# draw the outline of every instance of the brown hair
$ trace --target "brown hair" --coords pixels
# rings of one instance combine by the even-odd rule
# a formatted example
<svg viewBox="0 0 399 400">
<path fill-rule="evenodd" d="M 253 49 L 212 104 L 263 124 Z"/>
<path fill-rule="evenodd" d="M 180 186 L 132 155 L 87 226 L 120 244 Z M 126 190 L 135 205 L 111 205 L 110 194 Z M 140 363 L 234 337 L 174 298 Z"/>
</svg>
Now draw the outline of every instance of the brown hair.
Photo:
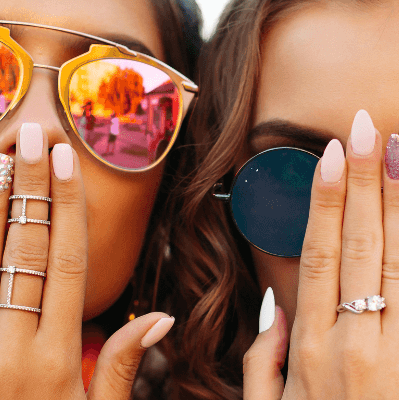
<svg viewBox="0 0 399 400">
<path fill-rule="evenodd" d="M 162 343 L 170 364 L 173 383 L 172 399 L 223 399 L 234 400 L 242 398 L 242 362 L 244 354 L 254 341 L 258 330 L 258 318 L 262 297 L 256 278 L 248 245 L 237 232 L 231 221 L 225 205 L 214 200 L 211 193 L 213 185 L 222 180 L 227 190 L 232 180 L 232 171 L 252 123 L 252 113 L 260 71 L 260 54 L 262 39 L 275 22 L 312 0 L 233 0 L 225 10 L 210 42 L 205 45 L 199 63 L 200 96 L 190 124 L 186 145 L 175 152 L 179 163 L 174 174 L 175 189 L 154 226 L 158 235 L 152 236 L 147 249 L 150 275 L 155 276 L 156 310 L 170 311 L 176 318 L 176 325 Z M 153 254 L 160 255 L 154 260 Z"/>
</svg>

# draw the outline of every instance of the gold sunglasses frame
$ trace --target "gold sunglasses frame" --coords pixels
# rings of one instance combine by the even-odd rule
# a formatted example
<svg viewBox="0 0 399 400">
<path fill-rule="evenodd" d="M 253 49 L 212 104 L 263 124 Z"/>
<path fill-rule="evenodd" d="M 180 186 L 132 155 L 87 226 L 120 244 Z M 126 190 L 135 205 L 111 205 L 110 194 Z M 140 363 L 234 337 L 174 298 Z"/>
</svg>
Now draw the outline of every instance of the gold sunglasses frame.
<svg viewBox="0 0 399 400">
<path fill-rule="evenodd" d="M 74 133 L 89 152 L 101 162 L 117 170 L 133 173 L 144 172 L 156 167 L 166 157 L 176 140 L 184 118 L 192 101 L 198 96 L 198 86 L 188 78 L 163 62 L 145 54 L 129 49 L 125 46 L 96 36 L 68 29 L 39 24 L 0 20 L 0 25 L 19 25 L 51 30 L 68 33 L 104 43 L 104 44 L 91 44 L 89 51 L 67 61 L 59 67 L 35 64 L 28 52 L 12 39 L 9 28 L 0 26 L 0 42 L 11 49 L 17 59 L 20 70 L 20 75 L 15 95 L 7 109 L 0 118 L 0 122 L 4 118 L 17 106 L 28 90 L 32 77 L 34 67 L 48 69 L 58 72 L 58 91 L 60 100 L 69 123 Z M 130 169 L 117 166 L 100 157 L 81 137 L 76 128 L 69 105 L 69 85 L 75 71 L 85 64 L 98 60 L 110 59 L 123 59 L 137 61 L 154 67 L 166 73 L 177 87 L 179 95 L 179 111 L 175 129 L 167 147 L 160 158 L 145 168 L 137 169 Z"/>
</svg>

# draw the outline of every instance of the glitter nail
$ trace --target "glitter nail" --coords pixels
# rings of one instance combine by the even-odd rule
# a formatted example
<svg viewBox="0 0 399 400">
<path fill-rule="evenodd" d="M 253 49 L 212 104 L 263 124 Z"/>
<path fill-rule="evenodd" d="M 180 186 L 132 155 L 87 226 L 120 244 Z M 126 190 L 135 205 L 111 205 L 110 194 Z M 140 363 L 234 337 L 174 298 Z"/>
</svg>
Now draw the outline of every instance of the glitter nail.
<svg viewBox="0 0 399 400">
<path fill-rule="evenodd" d="M 399 134 L 392 134 L 389 139 L 388 142 L 385 157 L 385 161 L 387 173 L 390 178 L 394 180 L 399 180 Z"/>
</svg>

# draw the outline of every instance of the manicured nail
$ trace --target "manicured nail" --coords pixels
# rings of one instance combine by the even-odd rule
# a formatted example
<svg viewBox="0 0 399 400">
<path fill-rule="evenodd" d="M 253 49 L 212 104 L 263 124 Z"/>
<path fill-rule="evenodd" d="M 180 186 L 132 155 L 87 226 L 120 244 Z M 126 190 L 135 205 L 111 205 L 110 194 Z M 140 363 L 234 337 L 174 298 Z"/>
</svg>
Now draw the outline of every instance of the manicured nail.
<svg viewBox="0 0 399 400">
<path fill-rule="evenodd" d="M 323 156 L 321 160 L 321 175 L 324 182 L 333 183 L 338 182 L 341 178 L 344 171 L 345 165 L 345 156 L 344 151 L 341 144 L 338 139 L 334 139 L 330 141 L 325 150 Z"/>
<path fill-rule="evenodd" d="M 148 348 L 152 346 L 162 339 L 169 331 L 173 325 L 175 321 L 174 316 L 169 318 L 163 318 L 158 321 L 146 334 L 141 341 L 141 347 Z"/>
<path fill-rule="evenodd" d="M 73 173 L 73 154 L 71 146 L 68 144 L 63 143 L 55 145 L 52 151 L 52 159 L 54 172 L 56 177 L 61 180 L 67 180 L 71 178 Z"/>
<path fill-rule="evenodd" d="M 269 329 L 273 324 L 275 317 L 275 300 L 273 291 L 270 286 L 265 293 L 261 308 L 259 322 L 259 334 Z"/>
<path fill-rule="evenodd" d="M 0 192 L 3 192 L 9 188 L 13 180 L 14 168 L 14 160 L 10 156 L 3 154 L 0 153 Z"/>
<path fill-rule="evenodd" d="M 376 131 L 371 118 L 369 114 L 364 110 L 360 110 L 356 115 L 353 122 L 351 134 L 351 141 L 353 152 L 358 155 L 366 156 L 372 153 L 375 145 L 376 135 Z"/>
<path fill-rule="evenodd" d="M 40 124 L 34 123 L 25 123 L 21 125 L 20 134 L 20 151 L 22 158 L 26 161 L 30 163 L 35 163 L 39 161 L 42 157 L 43 151 L 43 136 L 42 129 Z"/>
<path fill-rule="evenodd" d="M 388 142 L 385 155 L 385 160 L 386 170 L 389 177 L 394 180 L 399 180 L 399 134 L 392 134 L 389 139 Z"/>
</svg>

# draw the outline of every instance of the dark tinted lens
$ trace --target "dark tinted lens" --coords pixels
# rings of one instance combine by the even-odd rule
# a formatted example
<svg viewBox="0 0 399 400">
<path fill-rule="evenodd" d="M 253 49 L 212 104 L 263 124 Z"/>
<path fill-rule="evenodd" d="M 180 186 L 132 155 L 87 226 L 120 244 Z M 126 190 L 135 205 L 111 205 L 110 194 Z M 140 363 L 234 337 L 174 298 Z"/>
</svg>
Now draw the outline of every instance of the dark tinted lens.
<svg viewBox="0 0 399 400">
<path fill-rule="evenodd" d="M 97 155 L 116 166 L 131 169 L 141 169 L 150 165 L 162 156 L 172 137 L 177 123 L 179 112 L 179 91 L 168 75 L 155 67 L 137 61 L 118 59 L 98 60 L 85 64 L 76 70 L 71 79 L 69 100 L 72 114 L 77 132 Z"/>
<path fill-rule="evenodd" d="M 0 43 L 0 117 L 6 112 L 10 104 L 15 96 L 18 85 L 19 79 L 19 65 L 17 59 L 15 55 L 11 49 L 5 45 Z"/>
<path fill-rule="evenodd" d="M 268 253 L 285 257 L 300 256 L 309 214 L 310 199 L 313 177 L 318 158 L 311 154 L 297 149 L 281 148 L 263 152 L 252 159 L 240 170 L 233 186 L 231 198 L 231 205 L 233 216 L 240 231 L 252 244 Z"/>
</svg>

